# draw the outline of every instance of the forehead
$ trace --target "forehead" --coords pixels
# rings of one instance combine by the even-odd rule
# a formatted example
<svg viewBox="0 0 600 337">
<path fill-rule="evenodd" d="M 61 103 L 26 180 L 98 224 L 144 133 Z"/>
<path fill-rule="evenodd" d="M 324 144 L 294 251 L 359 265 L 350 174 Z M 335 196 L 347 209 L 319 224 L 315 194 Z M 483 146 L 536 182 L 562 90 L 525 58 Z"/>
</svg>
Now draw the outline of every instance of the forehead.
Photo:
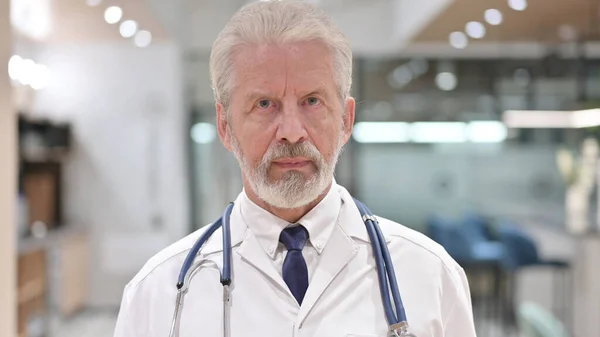
<svg viewBox="0 0 600 337">
<path fill-rule="evenodd" d="M 244 94 L 250 91 L 258 89 L 280 94 L 291 91 L 295 92 L 310 91 L 316 88 L 324 88 L 335 91 L 335 85 L 332 52 L 323 44 L 316 41 L 308 41 L 281 45 L 272 44 L 254 45 L 243 46 L 236 51 L 233 58 L 233 95 Z"/>
</svg>

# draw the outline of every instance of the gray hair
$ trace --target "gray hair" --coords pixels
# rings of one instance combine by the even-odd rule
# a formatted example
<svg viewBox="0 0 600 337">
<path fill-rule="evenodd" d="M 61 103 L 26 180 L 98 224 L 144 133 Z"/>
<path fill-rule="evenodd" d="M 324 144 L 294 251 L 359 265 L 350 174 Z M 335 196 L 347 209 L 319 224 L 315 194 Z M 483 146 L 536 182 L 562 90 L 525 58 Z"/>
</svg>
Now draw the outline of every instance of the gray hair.
<svg viewBox="0 0 600 337">
<path fill-rule="evenodd" d="M 291 0 L 269 1 L 254 2 L 244 6 L 232 17 L 218 36 L 213 45 L 210 58 L 210 73 L 212 86 L 216 102 L 224 105 L 228 111 L 233 80 L 233 54 L 235 49 L 242 45 L 255 45 L 269 43 L 281 44 L 317 40 L 323 43 L 331 50 L 334 61 L 334 68 L 335 80 L 341 99 L 349 98 L 352 81 L 352 52 L 348 40 L 329 15 L 315 6 L 304 2 Z"/>
</svg>

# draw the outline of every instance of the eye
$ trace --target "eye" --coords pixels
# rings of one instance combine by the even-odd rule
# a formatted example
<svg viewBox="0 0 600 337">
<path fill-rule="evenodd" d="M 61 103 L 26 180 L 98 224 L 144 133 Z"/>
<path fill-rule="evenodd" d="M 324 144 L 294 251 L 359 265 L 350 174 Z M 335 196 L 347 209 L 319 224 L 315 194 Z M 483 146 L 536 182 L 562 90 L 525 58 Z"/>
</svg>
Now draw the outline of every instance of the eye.
<svg viewBox="0 0 600 337">
<path fill-rule="evenodd" d="M 306 101 L 307 104 L 311 106 L 315 106 L 320 104 L 321 102 L 321 100 L 319 98 L 315 97 L 309 97 Z"/>
<path fill-rule="evenodd" d="M 269 108 L 273 106 L 273 102 L 269 100 L 265 99 L 262 99 L 258 101 L 256 105 L 258 108 L 265 109 Z"/>
</svg>

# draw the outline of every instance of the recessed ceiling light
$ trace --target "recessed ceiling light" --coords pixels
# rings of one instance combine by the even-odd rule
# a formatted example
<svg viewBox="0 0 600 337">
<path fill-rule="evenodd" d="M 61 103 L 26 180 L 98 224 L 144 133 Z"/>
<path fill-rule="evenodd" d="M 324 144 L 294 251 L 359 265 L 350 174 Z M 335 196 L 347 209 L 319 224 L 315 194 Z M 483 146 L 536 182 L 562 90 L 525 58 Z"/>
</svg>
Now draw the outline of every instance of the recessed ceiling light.
<svg viewBox="0 0 600 337">
<path fill-rule="evenodd" d="M 480 39 L 484 37 L 486 32 L 485 26 L 481 23 L 476 21 L 472 21 L 467 23 L 465 29 L 467 34 L 471 37 L 476 39 Z"/>
<path fill-rule="evenodd" d="M 457 31 L 452 33 L 449 36 L 449 41 L 451 45 L 455 48 L 459 49 L 463 49 L 467 47 L 468 43 L 468 39 L 466 35 L 462 32 Z"/>
<path fill-rule="evenodd" d="M 137 23 L 135 21 L 131 20 L 126 20 L 121 23 L 119 30 L 121 35 L 125 38 L 129 38 L 135 35 L 137 31 L 138 27 Z"/>
<path fill-rule="evenodd" d="M 121 20 L 123 15 L 123 12 L 121 8 L 116 6 L 111 6 L 105 10 L 104 17 L 106 22 L 110 24 L 115 24 Z"/>
<path fill-rule="evenodd" d="M 527 4 L 528 5 L 526 0 L 508 0 L 508 4 L 511 9 L 518 11 L 523 11 L 527 8 Z"/>
<path fill-rule="evenodd" d="M 146 47 L 150 45 L 152 40 L 152 36 L 150 32 L 143 30 L 141 30 L 135 35 L 134 40 L 134 44 L 138 47 L 142 48 Z"/>
<path fill-rule="evenodd" d="M 503 20 L 503 16 L 501 12 L 499 10 L 495 9 L 489 9 L 485 11 L 484 15 L 485 21 L 489 23 L 491 25 L 499 25 L 501 24 Z"/>
</svg>

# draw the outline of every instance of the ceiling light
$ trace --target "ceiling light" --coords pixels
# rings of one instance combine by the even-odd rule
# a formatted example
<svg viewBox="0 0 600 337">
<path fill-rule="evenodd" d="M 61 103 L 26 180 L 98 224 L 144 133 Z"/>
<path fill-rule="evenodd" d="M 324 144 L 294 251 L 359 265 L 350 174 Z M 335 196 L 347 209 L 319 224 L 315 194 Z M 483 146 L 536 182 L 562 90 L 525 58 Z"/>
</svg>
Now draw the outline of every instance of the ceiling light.
<svg viewBox="0 0 600 337">
<path fill-rule="evenodd" d="M 127 21 L 123 21 L 120 25 L 120 34 L 125 38 L 129 38 L 135 35 L 137 31 L 138 27 L 136 22 L 132 20 L 125 20 Z"/>
<path fill-rule="evenodd" d="M 29 59 L 25 59 L 21 62 L 18 77 L 19 82 L 23 85 L 27 85 L 31 84 L 33 79 L 34 79 L 35 74 L 36 66 L 35 62 Z"/>
<path fill-rule="evenodd" d="M 110 24 L 115 24 L 121 20 L 123 15 L 123 12 L 121 8 L 116 6 L 111 6 L 105 10 L 104 17 L 106 22 Z"/>
<path fill-rule="evenodd" d="M 422 75 L 428 72 L 429 66 L 427 59 L 417 58 L 412 60 L 411 60 L 408 65 L 414 74 L 418 75 Z"/>
<path fill-rule="evenodd" d="M 467 23 L 465 29 L 467 34 L 471 37 L 475 39 L 480 39 L 484 37 L 486 32 L 486 30 L 483 24 L 479 22 L 475 21 L 472 21 Z"/>
<path fill-rule="evenodd" d="M 527 1 L 525 0 L 508 0 L 508 4 L 511 9 L 518 11 L 524 11 L 527 7 Z"/>
<path fill-rule="evenodd" d="M 9 77 L 13 80 L 17 80 L 19 77 L 21 72 L 23 59 L 19 56 L 18 55 L 14 55 L 9 59 L 8 66 L 8 71 Z"/>
<path fill-rule="evenodd" d="M 555 128 L 584 128 L 600 126 L 600 109 L 589 109 L 591 110 L 569 111 L 547 111 L 525 110 L 508 110 L 503 113 L 503 121 L 508 127 L 515 128 L 544 128 L 548 129 Z"/>
<path fill-rule="evenodd" d="M 209 144 L 213 142 L 216 138 L 216 129 L 214 125 L 209 123 L 197 123 L 192 127 L 191 132 L 191 136 L 194 142 L 198 144 Z"/>
<path fill-rule="evenodd" d="M 468 123 L 456 122 L 417 122 L 413 123 L 397 122 L 357 122 L 353 131 L 353 139 L 359 143 L 427 143 L 431 144 L 436 143 L 463 143 L 467 142 L 478 143 L 500 143 L 506 140 L 508 133 L 507 128 L 502 122 L 496 121 L 476 121 Z"/>
<path fill-rule="evenodd" d="M 456 31 L 458 32 L 454 32 L 449 35 L 449 41 L 451 45 L 455 48 L 460 49 L 465 49 L 468 44 L 468 39 L 467 37 L 464 33 Z"/>
<path fill-rule="evenodd" d="M 590 109 L 588 110 L 573 111 L 572 120 L 572 126 L 576 128 L 584 128 L 595 127 L 600 126 L 600 109 Z"/>
<path fill-rule="evenodd" d="M 399 66 L 393 71 L 392 75 L 395 82 L 401 86 L 403 86 L 407 84 L 413 79 L 413 75 L 411 70 L 409 67 L 405 66 Z"/>
<path fill-rule="evenodd" d="M 456 76 L 452 73 L 448 72 L 441 72 L 439 73 L 438 73 L 435 79 L 436 85 L 442 90 L 446 91 L 450 91 L 455 89 L 457 85 L 457 80 Z"/>
<path fill-rule="evenodd" d="M 476 121 L 474 122 L 470 122 L 467 126 L 467 136 L 470 141 L 476 143 L 499 143 L 504 141 L 507 137 L 508 133 L 507 128 L 502 122 L 496 121 Z"/>
<path fill-rule="evenodd" d="M 461 143 L 467 141 L 466 132 L 466 124 L 461 122 L 420 122 L 411 124 L 411 140 L 416 143 Z"/>
<path fill-rule="evenodd" d="M 102 0 L 86 0 L 86 3 L 88 6 L 95 7 L 101 4 L 102 2 Z"/>
<path fill-rule="evenodd" d="M 353 139 L 360 143 L 403 143 L 409 141 L 409 124 L 404 122 L 359 122 L 354 126 L 353 133 Z"/>
<path fill-rule="evenodd" d="M 134 44 L 138 47 L 142 48 L 146 47 L 150 45 L 152 40 L 152 36 L 150 32 L 143 30 L 141 30 L 135 34 L 134 40 Z"/>
<path fill-rule="evenodd" d="M 571 124 L 570 116 L 572 114 L 568 111 L 544 111 L 522 110 L 508 110 L 503 113 L 503 121 L 508 127 L 515 128 L 568 128 Z"/>
<path fill-rule="evenodd" d="M 484 15 L 485 21 L 491 25 L 499 25 L 501 24 L 503 20 L 503 16 L 501 12 L 499 10 L 495 9 L 489 9 L 485 11 Z"/>
</svg>

